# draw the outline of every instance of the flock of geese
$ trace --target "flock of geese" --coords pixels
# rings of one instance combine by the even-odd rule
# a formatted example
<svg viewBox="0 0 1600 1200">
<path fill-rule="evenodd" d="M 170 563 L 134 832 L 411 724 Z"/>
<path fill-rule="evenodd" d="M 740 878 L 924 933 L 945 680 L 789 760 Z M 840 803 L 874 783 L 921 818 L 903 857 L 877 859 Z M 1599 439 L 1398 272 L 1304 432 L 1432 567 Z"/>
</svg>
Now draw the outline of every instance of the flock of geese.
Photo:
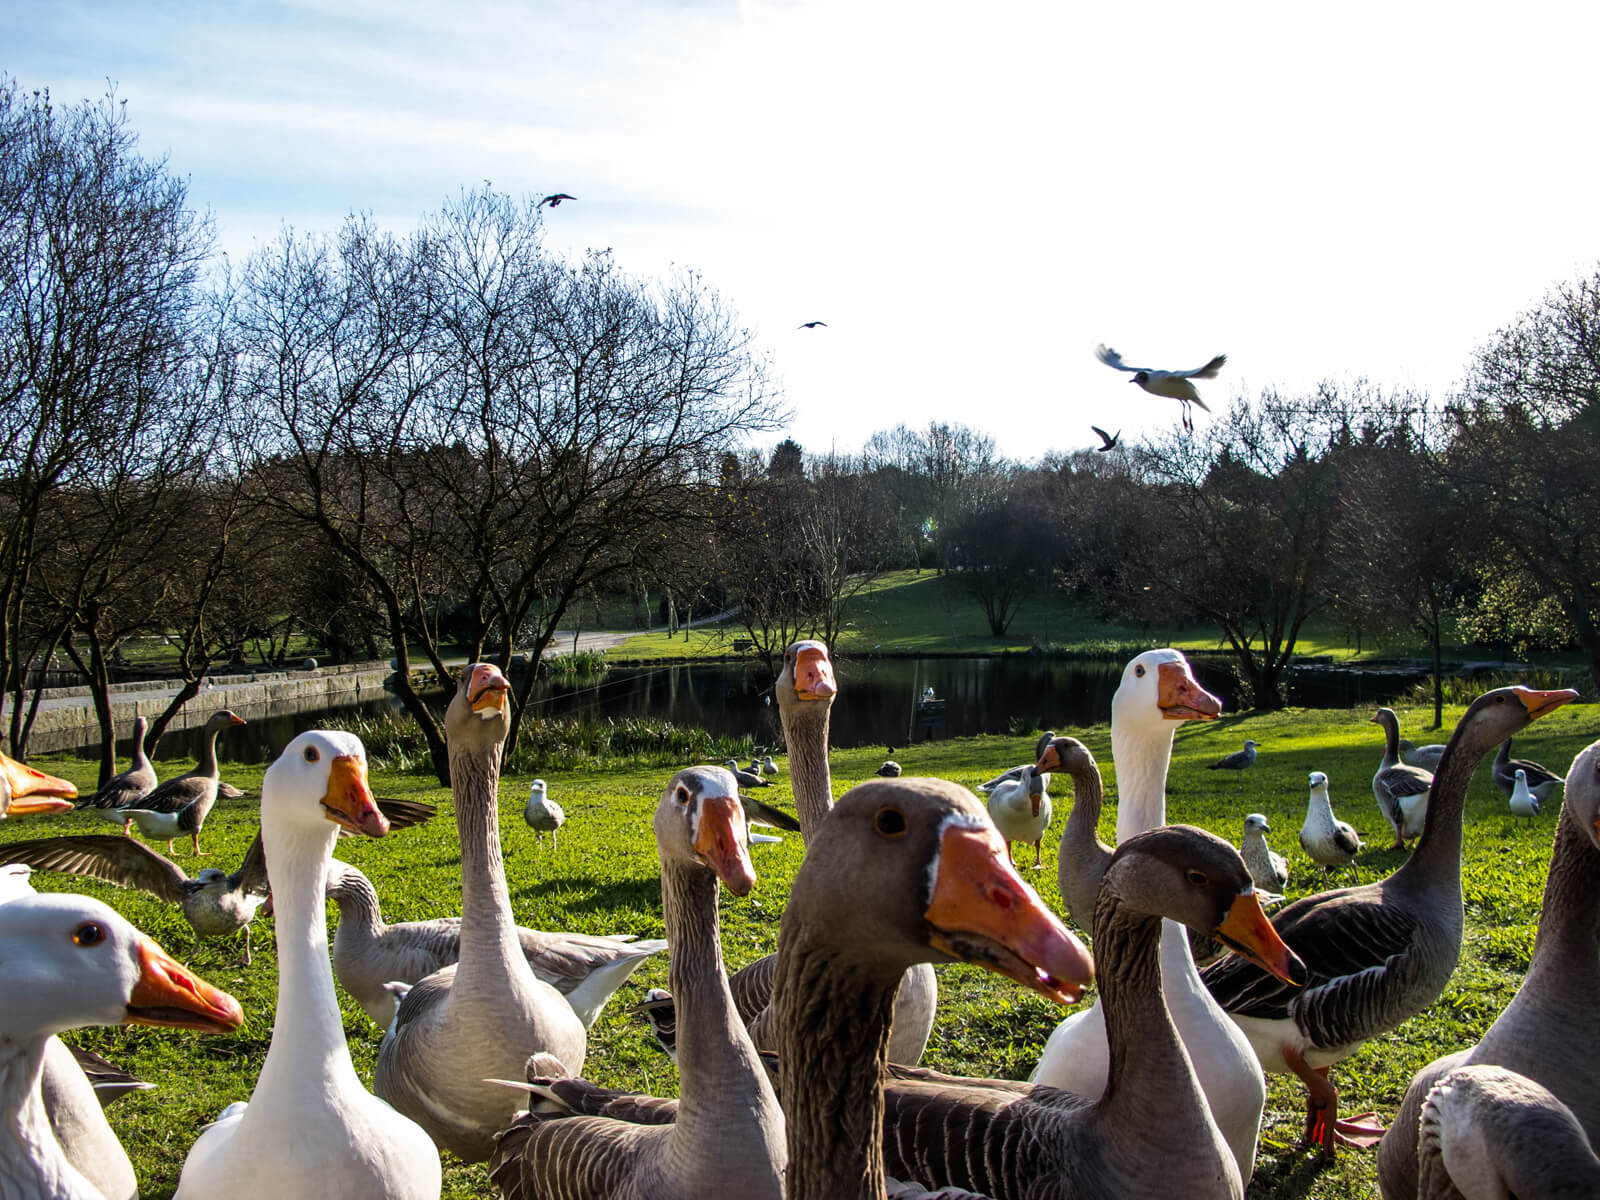
<svg viewBox="0 0 1600 1200">
<path fill-rule="evenodd" d="M 749 800 L 727 767 L 689 766 L 671 777 L 654 810 L 665 940 L 522 930 L 513 919 L 498 826 L 499 757 L 509 726 L 506 679 L 489 663 L 464 669 L 445 717 L 461 863 L 462 917 L 385 925 L 373 882 L 332 856 L 340 834 L 379 837 L 428 813 L 372 796 L 360 739 L 334 730 L 296 736 L 263 776 L 259 839 L 233 874 L 209 868 L 194 879 L 132 838 L 105 835 L 5 844 L 3 858 L 149 889 L 179 905 L 200 938 L 245 930 L 270 890 L 279 968 L 270 1047 L 249 1101 L 229 1105 L 188 1149 L 176 1194 L 437 1198 L 441 1150 L 481 1163 L 505 1197 L 662 1200 L 710 1195 L 800 1200 L 996 1197 L 1242 1196 L 1255 1162 L 1269 1072 L 1295 1075 L 1307 1089 L 1305 1142 L 1330 1157 L 1339 1145 L 1376 1143 L 1384 1197 L 1599 1195 L 1600 1089 L 1587 1052 L 1600 973 L 1600 742 L 1581 752 L 1568 772 L 1533 962 L 1516 997 L 1479 1043 L 1418 1072 L 1393 1123 L 1340 1114 L 1329 1068 L 1441 998 L 1461 950 L 1463 809 L 1470 775 L 1495 746 L 1515 804 L 1552 802 L 1563 778 L 1510 757 L 1509 739 L 1577 693 L 1501 687 L 1476 699 L 1439 753 L 1420 803 L 1400 783 L 1373 795 L 1412 854 L 1385 880 L 1301 897 L 1266 916 L 1288 876 L 1261 813 L 1246 817 L 1243 852 L 1208 832 L 1165 819 L 1174 731 L 1222 710 L 1176 650 L 1150 650 L 1128 663 L 1114 698 L 1111 740 L 1118 787 L 1116 848 L 1099 840 L 1102 775 L 1082 741 L 1045 734 L 1031 762 L 987 782 L 988 802 L 948 780 L 873 778 L 834 800 L 827 731 L 838 684 L 824 644 L 791 645 L 775 688 L 805 856 L 783 911 L 777 953 L 728 975 L 719 934 L 719 894 L 756 891 L 751 821 L 785 824 L 781 812 Z M 219 1033 L 242 1025 L 240 1005 L 178 964 L 105 905 L 82 896 L 34 894 L 24 866 L 0 867 L 0 1109 L 0 1196 L 127 1198 L 136 1183 L 84 1067 L 55 1035 L 82 1025 L 142 1023 Z M 1065 1006 L 1097 984 L 1096 1003 L 1059 1023 L 1028 1082 L 951 1076 L 918 1068 L 939 1002 L 933 963 L 977 963 Z M 630 973 L 667 949 L 670 981 L 645 1007 L 680 1068 L 676 1099 L 619 1092 L 582 1078 L 589 1026 Z M 1061 896 L 1074 923 L 1093 932 L 1093 960 L 1017 870 L 1011 844 L 1043 835 L 1052 772 L 1072 779 L 1073 803 L 1057 856 Z M 0 757 L 0 820 L 70 808 L 73 785 Z M 1303 843 L 1326 871 L 1352 860 L 1360 839 L 1331 813 L 1325 774 L 1312 772 Z M 385 1032 L 370 1092 L 355 1071 L 339 1015 L 335 978 Z M 207 750 L 191 802 L 216 793 L 215 750 Z M 1390 719 L 1380 774 L 1387 784 L 1404 751 Z M 199 833 L 203 814 L 146 828 L 152 837 Z M 528 823 L 554 805 L 536 785 Z M 1192 947 L 1209 943 L 1221 956 L 1201 967 Z M 324 900 L 340 911 L 330 947 Z"/>
</svg>

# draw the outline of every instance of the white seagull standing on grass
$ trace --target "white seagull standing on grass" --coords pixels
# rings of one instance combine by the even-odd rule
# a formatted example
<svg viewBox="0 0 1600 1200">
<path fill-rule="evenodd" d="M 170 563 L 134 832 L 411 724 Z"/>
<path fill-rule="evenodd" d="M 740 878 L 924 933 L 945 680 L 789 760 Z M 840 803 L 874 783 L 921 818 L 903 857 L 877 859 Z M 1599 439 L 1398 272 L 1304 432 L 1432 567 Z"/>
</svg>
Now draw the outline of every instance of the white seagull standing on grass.
<svg viewBox="0 0 1600 1200">
<path fill-rule="evenodd" d="M 1103 344 L 1096 348 L 1096 357 L 1104 364 L 1122 371 L 1133 373 L 1132 381 L 1151 394 L 1178 400 L 1183 406 L 1183 425 L 1186 430 L 1193 430 L 1190 405 L 1197 405 L 1203 410 L 1209 412 L 1209 408 L 1200 397 L 1191 380 L 1215 378 L 1226 361 L 1226 355 L 1217 355 L 1201 367 L 1185 371 L 1174 371 L 1130 366 L 1125 364 L 1118 352 Z"/>
</svg>

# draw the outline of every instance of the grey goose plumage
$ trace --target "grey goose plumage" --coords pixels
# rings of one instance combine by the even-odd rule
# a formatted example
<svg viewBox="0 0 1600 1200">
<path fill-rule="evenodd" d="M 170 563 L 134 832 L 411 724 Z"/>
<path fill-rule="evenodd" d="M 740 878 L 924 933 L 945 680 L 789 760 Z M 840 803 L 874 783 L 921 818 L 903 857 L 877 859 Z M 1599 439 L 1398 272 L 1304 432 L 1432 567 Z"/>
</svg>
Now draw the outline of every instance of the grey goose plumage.
<svg viewBox="0 0 1600 1200">
<path fill-rule="evenodd" d="M 1492 775 L 1496 786 L 1508 797 L 1513 793 L 1515 786 L 1515 775 L 1518 770 L 1523 770 L 1529 792 L 1541 803 L 1546 802 L 1563 783 L 1562 777 L 1533 760 L 1512 758 L 1512 739 L 1508 738 L 1500 747 L 1493 762 Z"/>
<path fill-rule="evenodd" d="M 135 806 L 158 785 L 159 780 L 145 750 L 147 722 L 143 715 L 137 715 L 133 723 L 131 761 L 129 769 L 115 775 L 93 794 L 77 801 L 76 808 L 91 811 L 105 819 L 122 826 L 124 835 L 128 834 L 131 820 L 124 811 Z"/>
<path fill-rule="evenodd" d="M 1080 929 L 1091 929 L 1101 881 L 1114 853 L 1114 849 L 1099 839 L 1098 828 L 1103 800 L 1103 781 L 1098 765 L 1089 749 L 1078 738 L 1054 737 L 1039 745 L 1038 770 L 1067 773 L 1073 783 L 1074 798 L 1072 811 L 1064 827 L 1058 851 L 1058 886 L 1070 918 Z"/>
<path fill-rule="evenodd" d="M 1379 1147 L 1378 1170 L 1384 1196 L 1390 1200 L 1409 1200 L 1416 1195 L 1416 1132 L 1420 1107 L 1435 1082 L 1457 1065 L 1496 1065 L 1516 1072 L 1547 1088 L 1570 1109 L 1591 1141 L 1600 1143 L 1600 1056 L 1594 1038 L 1595 997 L 1600 996 L 1600 805 L 1600 741 L 1575 756 L 1557 825 L 1532 959 L 1519 990 L 1475 1046 L 1435 1060 L 1413 1077 L 1395 1120 Z"/>
<path fill-rule="evenodd" d="M 196 767 L 187 773 L 168 779 L 151 790 L 134 806 L 125 807 L 123 811 L 147 837 L 168 839 L 167 853 L 172 854 L 172 842 L 179 834 L 186 833 L 192 837 L 194 854 L 200 855 L 199 833 L 217 798 L 220 778 L 216 755 L 217 735 L 224 729 L 246 723 L 230 710 L 224 709 L 212 714 L 204 726 L 205 737 Z"/>
<path fill-rule="evenodd" d="M 1308 1089 L 1307 1138 L 1331 1158 L 1339 1138 L 1361 1141 L 1383 1131 L 1370 1125 L 1342 1122 L 1337 1117 L 1337 1091 L 1321 1071 L 1350 1055 L 1369 1039 L 1394 1028 L 1435 1002 L 1448 982 L 1459 956 L 1463 922 L 1461 875 L 1462 820 L 1467 787 L 1475 767 L 1496 743 L 1578 695 L 1571 691 L 1536 692 L 1520 686 L 1486 692 L 1471 705 L 1454 730 L 1434 783 L 1422 835 L 1410 858 L 1388 878 L 1372 884 L 1316 894 L 1293 902 L 1275 915 L 1273 926 L 1305 963 L 1311 977 L 1303 990 L 1290 989 L 1234 955 L 1201 972 L 1206 987 L 1246 1034 L 1266 1071 L 1297 1074 Z"/>
<path fill-rule="evenodd" d="M 1383 726 L 1385 733 L 1385 750 L 1372 780 L 1372 790 L 1380 811 L 1394 832 L 1394 849 L 1404 848 L 1405 843 L 1420 836 L 1434 776 L 1427 771 L 1401 761 L 1398 717 L 1391 708 L 1381 707 L 1370 720 Z"/>
</svg>

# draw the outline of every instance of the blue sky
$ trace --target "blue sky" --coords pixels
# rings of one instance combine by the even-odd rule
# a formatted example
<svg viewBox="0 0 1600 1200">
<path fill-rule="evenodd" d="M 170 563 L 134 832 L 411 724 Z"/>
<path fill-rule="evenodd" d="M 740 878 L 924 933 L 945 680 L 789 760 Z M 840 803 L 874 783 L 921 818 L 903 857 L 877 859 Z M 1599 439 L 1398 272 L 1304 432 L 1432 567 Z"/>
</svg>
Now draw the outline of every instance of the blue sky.
<svg viewBox="0 0 1600 1200">
<path fill-rule="evenodd" d="M 1203 392 L 1219 410 L 1237 395 L 1358 379 L 1445 396 L 1475 347 L 1559 281 L 1593 269 L 1600 256 L 1589 53 L 1600 40 L 1600 5 L 1419 5 L 891 3 L 869 0 L 780 3 L 373 3 L 5 3 L 0 6 L 0 69 L 67 102 L 101 94 L 112 79 L 149 154 L 164 153 L 215 217 L 223 247 L 243 258 L 282 226 L 332 230 L 349 210 L 369 211 L 398 232 L 462 187 L 486 181 L 516 195 L 564 190 L 580 198 L 548 215 L 548 243 L 563 252 L 604 245 L 640 274 L 694 266 L 729 299 L 771 353 L 796 418 L 789 432 L 810 450 L 855 450 L 874 429 L 940 418 L 980 426 L 1017 458 L 1095 444 L 1090 422 L 1136 434 L 1175 422 L 1176 406 L 1142 394 L 1091 356 L 1103 340 L 1137 364 L 1188 368 L 1226 351 L 1229 365 Z"/>
</svg>

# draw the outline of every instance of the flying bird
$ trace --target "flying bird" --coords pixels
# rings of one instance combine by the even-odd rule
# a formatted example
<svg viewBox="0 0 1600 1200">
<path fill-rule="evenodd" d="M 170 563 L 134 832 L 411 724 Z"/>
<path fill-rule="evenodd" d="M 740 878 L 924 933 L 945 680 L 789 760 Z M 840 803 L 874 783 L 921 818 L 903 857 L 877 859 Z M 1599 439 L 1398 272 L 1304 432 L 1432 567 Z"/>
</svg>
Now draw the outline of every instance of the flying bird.
<svg viewBox="0 0 1600 1200">
<path fill-rule="evenodd" d="M 1104 364 L 1119 370 L 1133 373 L 1132 381 L 1151 394 L 1178 400 L 1183 407 L 1183 423 L 1186 430 L 1193 430 L 1191 405 L 1197 405 L 1203 410 L 1210 412 L 1190 380 L 1215 378 L 1226 361 L 1226 355 L 1217 355 L 1202 367 L 1185 371 L 1173 371 L 1129 366 L 1124 363 L 1119 353 L 1103 344 L 1096 348 L 1096 357 Z"/>
<path fill-rule="evenodd" d="M 796 328 L 801 329 L 813 329 L 819 327 L 826 327 L 826 321 L 814 320 L 803 323 Z"/>
<path fill-rule="evenodd" d="M 1091 425 L 1091 429 L 1102 439 L 1103 445 L 1096 448 L 1098 452 L 1107 452 L 1111 450 L 1117 445 L 1120 438 L 1120 430 L 1114 435 L 1110 435 L 1100 427 Z"/>
<path fill-rule="evenodd" d="M 576 197 L 566 193 L 555 193 L 543 197 L 536 205 L 536 209 L 548 204 L 552 209 L 559 206 L 564 201 L 577 199 Z"/>
</svg>

